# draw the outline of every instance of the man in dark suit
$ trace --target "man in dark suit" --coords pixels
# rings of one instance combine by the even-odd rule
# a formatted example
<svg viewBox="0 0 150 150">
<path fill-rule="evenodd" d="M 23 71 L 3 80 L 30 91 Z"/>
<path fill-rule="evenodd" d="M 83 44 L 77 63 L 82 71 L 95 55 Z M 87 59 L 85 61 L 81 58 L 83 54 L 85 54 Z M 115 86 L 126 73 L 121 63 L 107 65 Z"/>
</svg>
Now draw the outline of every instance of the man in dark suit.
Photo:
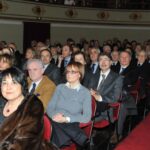
<svg viewBox="0 0 150 150">
<path fill-rule="evenodd" d="M 115 72 L 116 72 L 120 69 L 117 68 L 120 68 L 119 55 L 119 51 L 112 51 L 111 54 L 112 61 L 111 70 Z"/>
<path fill-rule="evenodd" d="M 120 54 L 119 58 L 120 64 L 120 68 L 118 68 L 118 74 L 120 74 L 123 78 L 123 85 L 122 98 L 122 102 L 121 104 L 119 117 L 118 122 L 118 134 L 122 136 L 122 133 L 125 120 L 128 115 L 137 115 L 136 103 L 135 102 L 134 98 L 130 95 L 130 91 L 131 85 L 134 85 L 137 79 L 137 77 L 136 73 L 135 68 L 131 63 L 131 56 L 129 52 L 127 51 L 122 51 Z M 111 143 L 115 143 L 117 142 L 117 138 L 116 133 L 112 136 L 111 141 Z"/>
<path fill-rule="evenodd" d="M 122 77 L 118 75 L 118 74 L 114 72 L 110 69 L 112 61 L 111 60 L 110 56 L 107 54 L 101 54 L 99 57 L 99 65 L 101 69 L 100 73 L 98 74 L 92 78 L 87 86 L 90 90 L 91 91 L 91 95 L 96 99 L 97 103 L 97 113 L 101 114 L 100 115 L 97 119 L 96 117 L 96 121 L 103 120 L 101 119 L 107 118 L 107 115 L 105 109 L 107 107 L 105 107 L 108 103 L 112 103 L 115 102 L 119 100 L 122 89 Z M 110 111 L 112 117 L 112 110 L 111 112 Z"/>
<path fill-rule="evenodd" d="M 97 77 L 95 76 L 99 75 L 100 70 L 98 60 L 99 54 L 100 52 L 98 48 L 94 47 L 92 47 L 90 51 L 90 59 L 91 63 L 87 66 L 86 71 L 86 73 L 84 77 L 83 85 L 87 87 L 91 79 L 92 78 Z"/>
<path fill-rule="evenodd" d="M 71 54 L 72 56 L 72 47 L 70 45 L 66 44 L 64 46 L 63 44 L 62 51 L 62 55 L 59 56 L 58 61 L 58 67 L 60 68 L 62 76 L 63 74 L 64 76 L 64 73 L 66 66 L 70 63 L 72 59 Z"/>
<path fill-rule="evenodd" d="M 51 63 L 52 56 L 51 52 L 47 49 L 43 49 L 40 53 L 40 58 L 44 65 L 44 75 L 45 75 L 56 84 L 56 85 L 60 83 L 60 70 L 56 65 Z"/>
<path fill-rule="evenodd" d="M 98 61 L 98 57 L 100 52 L 98 48 L 94 47 L 92 47 L 90 51 L 90 58 L 91 62 L 89 66 L 89 70 L 92 74 L 96 74 L 99 69 Z"/>
<path fill-rule="evenodd" d="M 147 88 L 146 88 L 148 83 L 150 80 L 150 65 L 146 59 L 147 58 L 146 51 L 144 50 L 140 50 L 137 55 L 136 69 L 137 77 L 141 80 L 141 84 L 140 88 L 139 95 L 141 98 L 144 98 L 146 94 Z"/>
<path fill-rule="evenodd" d="M 124 89 L 128 91 L 130 90 L 130 86 L 135 84 L 135 83 L 137 80 L 137 75 L 135 70 L 135 66 L 131 63 L 131 54 L 127 51 L 124 51 L 120 52 L 119 60 L 120 64 L 120 65 L 116 70 L 116 72 L 124 77 L 123 86 Z"/>
</svg>

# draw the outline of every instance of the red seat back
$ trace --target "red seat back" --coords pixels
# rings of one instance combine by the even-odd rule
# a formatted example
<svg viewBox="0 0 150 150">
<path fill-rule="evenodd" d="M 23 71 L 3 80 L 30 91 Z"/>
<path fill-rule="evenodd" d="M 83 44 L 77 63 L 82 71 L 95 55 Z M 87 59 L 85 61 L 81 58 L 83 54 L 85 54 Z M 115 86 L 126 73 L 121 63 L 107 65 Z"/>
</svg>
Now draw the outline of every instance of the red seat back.
<svg viewBox="0 0 150 150">
<path fill-rule="evenodd" d="M 118 102 L 114 103 L 109 104 L 110 108 L 113 108 L 113 119 L 114 121 L 118 120 L 120 108 L 120 103 Z M 99 121 L 98 122 L 94 122 L 94 128 L 103 128 L 108 126 L 108 124 L 109 126 L 111 122 L 108 120 L 104 120 L 106 119 Z"/>
<path fill-rule="evenodd" d="M 45 114 L 44 117 L 44 138 L 46 141 L 50 141 L 52 130 L 52 128 L 51 123 L 49 119 Z"/>
</svg>

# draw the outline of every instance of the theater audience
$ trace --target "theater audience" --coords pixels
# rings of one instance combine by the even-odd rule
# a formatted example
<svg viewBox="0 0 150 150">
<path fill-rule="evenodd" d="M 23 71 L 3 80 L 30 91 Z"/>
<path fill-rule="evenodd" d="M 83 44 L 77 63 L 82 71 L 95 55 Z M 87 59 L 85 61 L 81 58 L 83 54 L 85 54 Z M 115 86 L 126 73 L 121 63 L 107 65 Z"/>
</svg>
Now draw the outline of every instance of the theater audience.
<svg viewBox="0 0 150 150">
<path fill-rule="evenodd" d="M 26 80 L 24 75 L 21 71 L 16 68 L 10 68 L 2 72 L 1 87 L 1 91 L 3 96 L 7 101 L 2 112 L 1 112 L 4 117 L 4 121 L 0 127 L 0 149 L 3 150 L 8 150 L 12 149 L 17 150 L 30 150 L 28 149 L 37 150 L 56 150 L 57 148 L 52 145 L 52 144 L 44 142 L 43 137 L 43 120 L 44 110 L 43 106 L 41 102 L 36 96 L 32 95 L 29 96 L 27 93 L 27 89 Z"/>
<path fill-rule="evenodd" d="M 128 115 L 132 116 L 137 114 L 137 107 L 134 99 L 131 95 L 131 91 L 139 78 L 142 82 L 141 83 L 139 95 L 140 97 L 144 96 L 150 107 L 150 93 L 147 87 L 150 80 L 150 55 L 149 40 L 145 41 L 144 45 L 141 44 L 134 40 L 130 42 L 127 38 L 122 42 L 117 39 L 103 41 L 103 52 L 100 56 L 101 48 L 98 40 L 90 40 L 90 43 L 84 39 L 81 44 L 76 44 L 74 40 L 68 37 L 67 42 L 62 48 L 60 43 L 52 45 L 47 40 L 47 45 L 50 46 L 50 51 L 44 42 L 34 42 L 34 40 L 32 45 L 35 50 L 31 48 L 27 49 L 25 55 L 25 59 L 22 64 L 27 64 L 27 69 L 29 74 L 28 81 L 28 88 L 29 96 L 23 95 L 24 97 L 21 102 L 17 104 L 13 113 L 16 118 L 20 120 L 21 113 L 25 110 L 20 109 L 20 105 L 24 107 L 30 103 L 34 99 L 36 103 L 40 104 L 39 99 L 41 101 L 49 117 L 53 127 L 52 134 L 52 142 L 62 149 L 72 141 L 85 148 L 84 146 L 87 142 L 87 138 L 79 127 L 79 123 L 84 123 L 89 121 L 91 116 L 91 98 L 90 94 L 95 97 L 97 105 L 96 115 L 100 116 L 96 118 L 96 122 L 103 119 L 108 119 L 106 111 L 108 103 L 112 103 L 120 100 L 121 102 L 120 112 L 118 122 L 118 131 L 114 133 L 110 141 L 112 143 L 117 143 L 117 132 L 119 136 L 119 141 L 122 137 L 125 120 Z M 1 46 L 0 65 L 0 74 L 3 77 L 3 71 L 14 65 L 20 67 L 21 63 L 18 63 L 22 57 L 16 54 L 17 49 L 15 43 L 5 44 Z M 11 119 L 12 115 L 4 116 L 4 113 L 9 114 L 9 112 L 5 110 L 9 101 L 4 102 L 4 98 L 0 97 L 0 132 L 4 133 L 0 137 L 0 142 L 6 132 L 2 131 L 1 127 L 5 130 L 3 123 L 7 117 Z M 13 131 L 13 135 L 3 144 L 9 147 L 9 145 L 17 146 L 17 150 L 27 149 L 27 145 L 25 140 L 20 146 L 20 139 L 13 143 L 15 133 L 16 135 L 21 134 L 14 130 Z M 16 76 L 11 73 L 8 75 L 4 76 L 4 81 L 15 82 L 21 86 L 22 85 Z M 39 118 L 32 118 L 36 122 L 43 119 L 41 115 Z M 110 108 L 109 110 L 112 122 L 113 120 L 113 112 Z M 33 149 L 37 148 L 32 139 L 29 143 L 33 144 Z M 39 59 L 34 59 L 37 51 Z M 39 130 L 38 136 L 43 134 L 42 130 Z M 34 129 L 33 130 L 38 128 L 34 125 L 29 126 Z M 14 122 L 11 127 L 17 128 Z M 40 122 L 40 129 L 44 126 Z M 28 103 L 25 99 L 31 99 Z M 58 85 L 56 91 L 55 90 L 55 85 Z M 120 94 L 122 91 L 122 96 L 120 99 Z M 40 139 L 35 138 L 35 142 Z M 86 86 L 90 91 L 90 92 L 85 88 Z M 31 111 L 36 108 L 32 107 Z M 23 128 L 23 132 L 27 130 Z M 16 111 L 20 112 L 17 115 Z M 3 85 L 3 79 L 2 80 L 2 87 Z M 81 84 L 85 86 L 84 88 Z M 29 114 L 26 115 L 30 117 Z"/>
<path fill-rule="evenodd" d="M 77 62 L 71 62 L 66 68 L 66 77 L 67 81 L 65 84 L 61 84 L 57 86 L 56 90 L 51 100 L 48 105 L 47 109 L 47 113 L 50 118 L 51 118 L 52 126 L 52 142 L 56 144 L 58 147 L 62 147 L 66 145 L 70 144 L 70 140 L 72 140 L 79 145 L 84 146 L 84 145 L 87 140 L 87 138 L 83 132 L 79 127 L 79 123 L 86 123 L 90 121 L 91 117 L 91 99 L 90 92 L 83 86 L 80 83 L 84 75 L 84 66 Z"/>
<path fill-rule="evenodd" d="M 44 109 L 46 109 L 49 101 L 51 98 L 55 90 L 55 86 L 56 87 L 53 81 L 50 80 L 47 76 L 43 75 L 44 71 L 44 67 L 42 62 L 40 60 L 36 59 L 30 59 L 32 60 L 28 60 L 27 64 L 27 68 L 29 76 L 28 81 L 28 90 L 30 94 L 34 94 L 33 93 L 40 99 L 44 106 Z"/>
</svg>

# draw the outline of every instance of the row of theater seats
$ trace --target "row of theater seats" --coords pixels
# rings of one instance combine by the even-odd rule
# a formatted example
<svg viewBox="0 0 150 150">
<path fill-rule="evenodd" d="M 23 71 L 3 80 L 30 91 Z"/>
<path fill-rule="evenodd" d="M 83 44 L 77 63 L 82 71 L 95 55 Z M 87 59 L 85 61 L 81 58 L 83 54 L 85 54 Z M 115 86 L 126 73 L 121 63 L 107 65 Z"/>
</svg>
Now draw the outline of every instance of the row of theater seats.
<svg viewBox="0 0 150 150">
<path fill-rule="evenodd" d="M 92 135 L 93 129 L 101 129 L 107 127 L 109 128 L 109 134 L 108 141 L 109 141 L 110 141 L 111 135 L 112 125 L 115 125 L 115 131 L 117 131 L 117 123 L 119 116 L 121 101 L 119 102 L 108 104 L 108 109 L 111 108 L 113 108 L 113 118 L 114 122 L 112 122 L 109 115 L 109 111 L 107 111 L 108 119 L 109 120 L 104 120 L 97 122 L 95 122 L 96 103 L 96 101 L 95 100 L 92 96 L 92 112 L 91 121 L 88 123 L 84 124 L 80 123 L 80 128 L 85 132 L 88 137 L 90 141 L 90 144 L 92 144 Z M 141 97 L 140 93 L 142 80 L 142 78 L 139 78 L 134 86 L 133 84 L 132 87 L 130 91 L 130 93 L 134 98 L 136 102 L 137 106 L 138 104 L 138 103 L 146 97 L 146 95 L 142 95 Z M 51 124 L 47 116 L 45 114 L 44 119 L 44 140 L 45 138 L 48 142 L 49 141 L 51 137 L 52 129 Z M 71 144 L 71 145 L 60 150 L 76 150 L 77 145 L 74 143 Z M 147 107 L 145 103 L 143 118 L 144 117 L 145 117 L 147 109 Z M 131 131 L 132 119 L 133 118 L 129 118 L 131 119 L 129 123 L 129 132 Z M 147 90 L 150 90 L 150 83 L 148 83 L 147 86 Z M 108 146 L 108 148 L 110 143 L 108 142 Z M 118 137 L 118 141 L 119 143 L 119 139 Z"/>
<path fill-rule="evenodd" d="M 109 115 L 109 111 L 107 111 L 108 116 L 108 120 L 104 120 L 97 122 L 95 122 L 96 103 L 95 99 L 92 96 L 92 112 L 91 121 L 87 123 L 80 123 L 80 128 L 83 129 L 83 130 L 89 139 L 91 145 L 92 143 L 92 133 L 93 129 L 99 129 L 109 126 L 111 127 L 112 124 L 117 122 L 119 116 L 120 104 L 119 102 L 110 104 L 108 104 L 108 109 L 111 108 L 113 108 L 113 116 L 114 122 L 111 122 Z M 51 137 L 52 129 L 51 124 L 47 116 L 45 114 L 44 119 L 44 139 L 48 141 Z M 62 150 L 76 150 L 77 146 L 75 143 L 72 143 L 71 145 L 61 149 Z M 108 133 L 110 133 L 109 138 L 111 137 L 111 132 Z M 109 147 L 109 142 L 108 145 Z"/>
</svg>

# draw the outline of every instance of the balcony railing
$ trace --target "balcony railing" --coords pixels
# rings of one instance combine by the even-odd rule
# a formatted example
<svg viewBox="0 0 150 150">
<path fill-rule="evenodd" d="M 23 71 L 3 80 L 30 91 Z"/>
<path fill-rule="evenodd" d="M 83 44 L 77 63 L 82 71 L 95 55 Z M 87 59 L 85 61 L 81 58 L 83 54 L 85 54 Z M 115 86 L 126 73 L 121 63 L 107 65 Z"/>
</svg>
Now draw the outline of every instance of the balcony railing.
<svg viewBox="0 0 150 150">
<path fill-rule="evenodd" d="M 115 9 L 130 9 L 145 10 L 149 10 L 150 8 L 150 0 L 74 0 L 74 3 L 70 4 L 67 5 L 74 5 L 78 7 L 89 7 L 98 8 Z M 64 0 L 26 0 L 29 1 L 44 3 L 51 4 L 61 5 L 65 5 L 64 2 Z"/>
</svg>

